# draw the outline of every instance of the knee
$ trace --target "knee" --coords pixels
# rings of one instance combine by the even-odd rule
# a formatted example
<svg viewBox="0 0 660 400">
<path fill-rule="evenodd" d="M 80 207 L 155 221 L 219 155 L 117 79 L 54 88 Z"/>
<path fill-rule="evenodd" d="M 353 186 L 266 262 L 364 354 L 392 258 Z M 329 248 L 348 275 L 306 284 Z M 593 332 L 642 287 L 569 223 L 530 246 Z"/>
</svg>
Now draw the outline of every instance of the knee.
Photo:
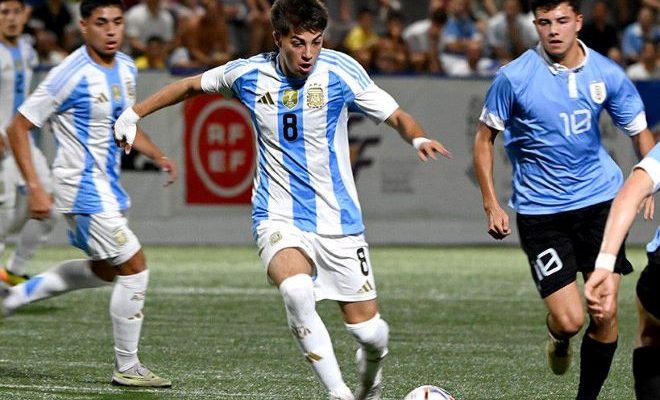
<svg viewBox="0 0 660 400">
<path fill-rule="evenodd" d="M 386 321 L 384 321 L 378 314 L 370 320 L 355 324 L 346 324 L 346 328 L 361 346 L 369 353 L 376 353 L 380 356 L 385 355 L 382 353 L 386 353 L 389 339 L 389 327 Z"/>
<path fill-rule="evenodd" d="M 560 335 L 558 336 L 569 338 L 577 334 L 581 329 L 584 323 L 584 315 L 581 313 L 566 313 L 559 315 L 554 315 L 553 317 L 555 324 L 554 329 L 552 329 L 557 331 L 552 333 Z"/>
<path fill-rule="evenodd" d="M 283 298 L 284 303 L 288 313 L 293 315 L 302 314 L 315 311 L 315 302 L 313 290 L 313 283 L 311 277 L 305 274 L 298 274 L 284 279 L 279 286 L 279 290 Z"/>
</svg>

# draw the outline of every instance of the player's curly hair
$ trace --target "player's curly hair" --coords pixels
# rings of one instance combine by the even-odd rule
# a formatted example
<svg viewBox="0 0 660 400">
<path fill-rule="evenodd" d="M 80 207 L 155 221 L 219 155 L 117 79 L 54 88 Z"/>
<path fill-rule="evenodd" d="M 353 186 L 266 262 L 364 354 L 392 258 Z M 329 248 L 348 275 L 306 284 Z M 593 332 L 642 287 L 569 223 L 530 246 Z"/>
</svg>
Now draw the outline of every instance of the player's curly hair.
<svg viewBox="0 0 660 400">
<path fill-rule="evenodd" d="M 82 0 L 80 4 L 80 14 L 83 19 L 89 18 L 95 9 L 101 7 L 109 7 L 114 6 L 118 7 L 122 10 L 125 11 L 125 6 L 122 0 Z"/>
<path fill-rule="evenodd" d="M 581 0 L 530 0 L 530 9 L 534 14 L 539 8 L 544 9 L 550 9 L 554 8 L 558 6 L 562 3 L 568 3 L 573 9 L 577 14 L 581 14 Z"/>
<path fill-rule="evenodd" d="M 327 27 L 328 19 L 328 12 L 324 4 L 316 0 L 277 0 L 271 8 L 271 21 L 274 31 L 280 35 L 285 36 L 292 32 L 322 32 Z"/>
</svg>

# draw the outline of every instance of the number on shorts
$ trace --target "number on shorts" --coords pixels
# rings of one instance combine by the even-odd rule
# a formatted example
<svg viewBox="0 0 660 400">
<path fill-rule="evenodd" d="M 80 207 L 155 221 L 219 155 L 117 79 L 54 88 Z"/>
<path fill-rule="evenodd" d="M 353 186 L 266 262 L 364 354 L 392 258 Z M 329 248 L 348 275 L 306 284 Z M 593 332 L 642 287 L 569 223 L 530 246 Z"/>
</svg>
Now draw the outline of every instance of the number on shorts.
<svg viewBox="0 0 660 400">
<path fill-rule="evenodd" d="M 365 249 L 360 247 L 357 251 L 357 256 L 360 263 L 361 273 L 362 271 L 363 275 L 368 276 L 369 274 L 369 265 L 366 256 Z"/>
</svg>

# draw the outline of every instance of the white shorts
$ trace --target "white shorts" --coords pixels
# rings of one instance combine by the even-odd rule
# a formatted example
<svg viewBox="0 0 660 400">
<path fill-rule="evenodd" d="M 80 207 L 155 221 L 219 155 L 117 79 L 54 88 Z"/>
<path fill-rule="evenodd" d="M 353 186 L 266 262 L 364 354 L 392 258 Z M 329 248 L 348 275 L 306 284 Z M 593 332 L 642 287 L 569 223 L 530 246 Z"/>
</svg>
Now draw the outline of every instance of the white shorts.
<svg viewBox="0 0 660 400">
<path fill-rule="evenodd" d="M 300 248 L 312 262 L 314 266 L 314 290 L 316 301 L 327 299 L 346 302 L 355 302 L 371 300 L 377 297 L 376 286 L 369 256 L 368 245 L 364 239 L 364 235 L 332 236 L 326 236 L 300 230 L 291 224 L 269 221 L 262 221 L 256 230 L 259 253 L 263 264 L 266 269 L 277 252 L 286 248 Z"/>
<path fill-rule="evenodd" d="M 136 236 L 129 228 L 127 219 L 119 212 L 104 212 L 93 214 L 63 214 L 68 226 L 67 232 L 70 243 L 84 251 L 92 260 L 104 260 L 115 266 L 120 265 L 127 261 L 140 250 L 141 246 Z"/>
<path fill-rule="evenodd" d="M 5 157 L 0 159 L 0 217 L 2 220 L 0 229 L 4 235 L 14 232 L 21 228 L 28 218 L 27 199 L 26 197 L 27 191 L 25 183 L 20 171 L 17 166 L 15 160 L 11 154 L 5 154 Z M 38 176 L 46 192 L 52 193 L 53 189 L 53 182 L 51 172 L 46 159 L 40 149 L 31 145 L 33 162 Z M 5 150 L 11 152 L 10 148 Z"/>
</svg>

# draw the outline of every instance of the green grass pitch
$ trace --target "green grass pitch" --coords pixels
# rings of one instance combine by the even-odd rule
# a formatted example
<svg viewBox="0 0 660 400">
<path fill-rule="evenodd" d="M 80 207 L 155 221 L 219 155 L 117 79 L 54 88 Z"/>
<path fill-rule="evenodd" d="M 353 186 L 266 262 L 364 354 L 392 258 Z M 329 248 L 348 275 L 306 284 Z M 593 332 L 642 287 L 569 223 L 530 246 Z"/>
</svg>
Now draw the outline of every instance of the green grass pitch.
<svg viewBox="0 0 660 400">
<path fill-rule="evenodd" d="M 151 273 L 140 352 L 142 361 L 156 372 L 174 380 L 171 390 L 127 390 L 109 385 L 113 358 L 110 320 L 108 314 L 110 288 L 80 291 L 28 306 L 0 325 L 0 399 L 325 399 L 325 395 L 302 357 L 286 326 L 284 310 L 277 290 L 268 286 L 254 247 L 150 247 L 145 248 Z M 579 369 L 575 361 L 568 374 L 559 378 L 550 373 L 543 354 L 545 310 L 534 288 L 524 256 L 518 248 L 404 248 L 374 247 L 371 251 L 383 317 L 391 324 L 390 354 L 385 369 L 384 399 L 402 399 L 407 392 L 424 383 L 444 387 L 460 400 L 514 399 L 519 400 L 574 399 Z M 620 299 L 620 333 L 619 348 L 601 399 L 633 399 L 631 358 L 635 325 L 634 284 L 646 260 L 642 248 L 628 251 L 637 271 L 623 281 Z M 347 384 L 355 387 L 354 342 L 343 328 L 337 305 L 331 302 L 322 302 L 317 309 L 328 326 Z M 31 273 L 46 269 L 59 260 L 82 256 L 72 248 L 49 247 L 42 250 L 29 268 Z M 579 353 L 579 340 L 574 340 L 574 350 Z"/>
</svg>

